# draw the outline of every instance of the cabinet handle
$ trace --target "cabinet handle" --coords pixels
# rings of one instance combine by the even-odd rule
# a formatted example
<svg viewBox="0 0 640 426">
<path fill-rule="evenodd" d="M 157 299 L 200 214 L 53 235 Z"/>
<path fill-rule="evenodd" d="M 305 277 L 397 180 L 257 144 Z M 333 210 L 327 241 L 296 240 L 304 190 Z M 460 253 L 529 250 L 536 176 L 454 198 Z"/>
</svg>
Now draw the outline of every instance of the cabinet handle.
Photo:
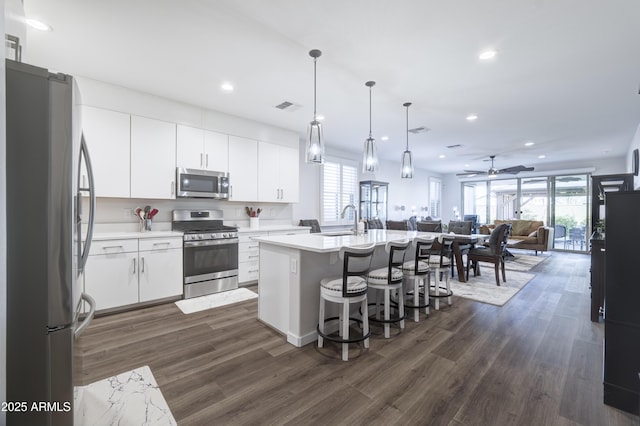
<svg viewBox="0 0 640 426">
<path fill-rule="evenodd" d="M 122 248 L 124 247 L 121 245 L 116 245 L 112 246 L 105 246 L 104 245 L 103 250 L 111 249 Z"/>
<path fill-rule="evenodd" d="M 205 154 L 205 158 L 206 160 L 205 165 L 206 163 L 205 167 L 207 168 L 209 167 L 208 164 L 208 154 Z"/>
<path fill-rule="evenodd" d="M 167 245 L 168 246 L 172 243 L 170 242 L 156 242 L 152 244 L 154 245 L 153 246 Z"/>
<path fill-rule="evenodd" d="M 173 180 L 171 183 L 171 195 L 173 196 L 175 193 L 175 183 Z"/>
<path fill-rule="evenodd" d="M 259 269 L 256 269 L 252 270 L 248 270 L 249 273 L 255 272 L 259 272 Z"/>
<path fill-rule="evenodd" d="M 249 256 L 247 257 L 249 258 L 259 258 L 259 255 L 251 255 Z"/>
<path fill-rule="evenodd" d="M 229 185 L 229 198 L 233 198 L 233 186 L 231 185 Z"/>
<path fill-rule="evenodd" d="M 605 248 L 601 248 L 600 251 L 602 252 L 606 252 L 606 249 Z"/>
<path fill-rule="evenodd" d="M 203 157 L 203 153 L 200 153 L 200 167 L 202 168 L 204 165 Z"/>
<path fill-rule="evenodd" d="M 281 199 L 284 199 L 284 189 L 280 189 L 281 193 Z"/>
<path fill-rule="evenodd" d="M 136 260 L 134 257 L 133 262 L 133 275 L 135 275 L 136 271 Z"/>
<path fill-rule="evenodd" d="M 141 259 L 141 273 L 144 273 L 145 271 L 145 259 L 143 256 Z"/>
</svg>

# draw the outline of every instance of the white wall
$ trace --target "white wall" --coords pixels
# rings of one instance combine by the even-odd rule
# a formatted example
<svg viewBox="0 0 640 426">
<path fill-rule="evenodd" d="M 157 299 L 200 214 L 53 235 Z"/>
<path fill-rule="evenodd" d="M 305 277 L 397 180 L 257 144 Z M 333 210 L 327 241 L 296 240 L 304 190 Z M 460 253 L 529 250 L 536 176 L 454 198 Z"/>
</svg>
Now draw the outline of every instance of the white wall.
<svg viewBox="0 0 640 426">
<path fill-rule="evenodd" d="M 400 179 L 400 150 L 398 154 L 398 161 L 380 161 L 379 171 L 374 174 L 361 174 L 361 153 L 342 151 L 327 146 L 326 151 L 327 156 L 351 160 L 358 164 L 359 176 L 359 181 L 372 180 L 389 182 L 388 198 L 389 210 L 389 219 L 396 220 L 407 219 L 414 214 L 420 216 L 427 215 L 419 208 L 428 206 L 428 180 L 430 176 L 441 177 L 441 175 L 424 169 L 415 168 L 414 179 Z M 295 224 L 301 219 L 320 219 L 320 166 L 315 164 L 306 164 L 304 159 L 305 141 L 301 139 L 299 148 L 300 154 L 300 203 L 293 206 L 293 220 Z M 411 207 L 416 206 L 417 211 L 412 214 Z M 400 206 L 406 206 L 404 211 L 400 210 Z"/>
</svg>

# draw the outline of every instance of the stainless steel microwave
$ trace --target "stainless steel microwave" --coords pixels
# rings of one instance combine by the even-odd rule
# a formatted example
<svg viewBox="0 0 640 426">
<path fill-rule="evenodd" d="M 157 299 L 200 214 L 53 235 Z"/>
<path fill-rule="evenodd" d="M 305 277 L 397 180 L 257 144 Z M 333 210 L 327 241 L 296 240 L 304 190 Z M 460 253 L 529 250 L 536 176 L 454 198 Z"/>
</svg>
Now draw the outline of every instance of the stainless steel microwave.
<svg viewBox="0 0 640 426">
<path fill-rule="evenodd" d="M 176 179 L 178 187 L 175 195 L 179 198 L 201 198 L 228 199 L 229 195 L 229 174 L 226 172 L 220 172 L 205 170 L 181 168 L 177 168 L 176 175 Z"/>
</svg>

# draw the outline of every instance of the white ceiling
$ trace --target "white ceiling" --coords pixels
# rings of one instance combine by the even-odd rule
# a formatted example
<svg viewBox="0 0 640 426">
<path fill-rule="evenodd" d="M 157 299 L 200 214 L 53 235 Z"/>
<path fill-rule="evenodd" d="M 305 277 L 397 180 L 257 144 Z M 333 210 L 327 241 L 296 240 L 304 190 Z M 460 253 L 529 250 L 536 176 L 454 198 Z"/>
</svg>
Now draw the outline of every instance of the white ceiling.
<svg viewBox="0 0 640 426">
<path fill-rule="evenodd" d="M 323 52 L 317 63 L 318 112 L 326 116 L 324 124 L 327 145 L 359 153 L 368 134 L 368 90 L 364 83 L 373 79 L 373 136 L 378 140 L 380 157 L 399 162 L 406 140 L 404 101 L 414 103 L 409 112 L 409 128 L 428 126 L 429 132 L 408 137 L 418 166 L 444 174 L 488 167 L 482 160 L 495 153 L 497 169 L 521 164 L 540 167 L 569 160 L 594 160 L 624 156 L 640 121 L 640 2 L 633 0 L 459 0 L 455 1 L 413 0 L 390 1 L 376 0 L 134 0 L 23 0 L 27 17 L 38 17 L 52 26 L 53 32 L 28 31 L 24 61 L 287 128 L 303 135 L 313 113 L 313 61 L 307 53 L 315 47 Z M 477 54 L 488 48 L 498 49 L 498 55 L 491 61 L 481 62 Z M 291 113 L 273 108 L 284 100 L 303 106 Z M 230 81 L 237 87 L 233 93 L 222 93 L 220 83 Z M 474 123 L 464 119 L 470 112 L 480 116 Z M 536 142 L 532 148 L 524 148 L 525 141 Z M 453 150 L 446 147 L 457 143 L 464 147 Z"/>
</svg>

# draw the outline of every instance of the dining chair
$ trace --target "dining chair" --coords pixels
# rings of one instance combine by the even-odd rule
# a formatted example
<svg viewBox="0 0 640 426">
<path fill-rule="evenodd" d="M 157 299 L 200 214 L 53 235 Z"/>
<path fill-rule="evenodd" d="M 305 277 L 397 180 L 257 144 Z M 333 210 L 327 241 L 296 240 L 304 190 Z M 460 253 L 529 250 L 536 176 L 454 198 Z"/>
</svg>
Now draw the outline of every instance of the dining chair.
<svg viewBox="0 0 640 426">
<path fill-rule="evenodd" d="M 499 272 L 501 268 L 503 281 L 506 283 L 505 265 L 505 255 L 508 238 L 511 232 L 511 224 L 504 223 L 497 226 L 492 232 L 487 246 L 480 248 L 473 248 L 468 251 L 467 256 L 466 277 L 467 283 L 469 279 L 469 270 L 472 265 L 474 269 L 474 276 L 480 275 L 479 261 L 494 264 L 496 283 L 500 287 L 500 281 Z"/>
<path fill-rule="evenodd" d="M 446 298 L 449 306 L 452 304 L 452 292 L 450 287 L 449 268 L 451 267 L 453 254 L 453 243 L 455 238 L 453 235 L 441 234 L 433 245 L 431 251 L 429 258 L 430 273 L 434 273 L 434 280 L 430 285 L 429 297 L 434 299 L 434 308 L 439 311 L 439 302 L 441 298 Z M 442 288 L 442 283 L 443 277 L 445 282 Z"/>
</svg>

